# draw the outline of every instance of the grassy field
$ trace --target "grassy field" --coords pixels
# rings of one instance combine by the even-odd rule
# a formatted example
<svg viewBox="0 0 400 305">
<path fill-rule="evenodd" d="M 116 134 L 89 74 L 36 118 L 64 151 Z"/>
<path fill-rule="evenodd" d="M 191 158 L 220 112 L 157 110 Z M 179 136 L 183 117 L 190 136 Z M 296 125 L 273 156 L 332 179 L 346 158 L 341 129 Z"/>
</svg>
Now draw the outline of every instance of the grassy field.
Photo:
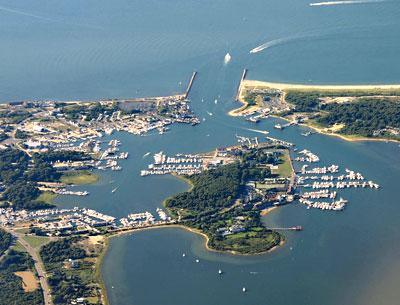
<svg viewBox="0 0 400 305">
<path fill-rule="evenodd" d="M 229 235 L 224 239 L 220 241 L 214 241 L 217 248 L 222 248 L 226 251 L 232 251 L 236 253 L 249 254 L 256 254 L 264 252 L 276 246 L 283 240 L 283 236 L 276 232 L 268 231 L 264 228 L 254 228 L 250 231 L 244 232 Z"/>
<path fill-rule="evenodd" d="M 50 192 L 44 192 L 40 194 L 40 196 L 35 200 L 39 202 L 44 202 L 49 204 L 53 204 L 54 199 L 57 197 L 57 194 Z"/>
<path fill-rule="evenodd" d="M 97 175 L 91 172 L 87 171 L 72 171 L 64 174 L 61 178 L 61 182 L 67 184 L 81 185 L 86 184 L 91 184 L 97 182 L 99 178 Z"/>
<path fill-rule="evenodd" d="M 284 189 L 286 188 L 286 184 L 277 184 L 279 183 L 274 184 L 260 183 L 256 183 L 256 188 L 261 189 L 271 190 L 276 189 Z"/>
<path fill-rule="evenodd" d="M 32 236 L 25 236 L 22 238 L 34 248 L 37 249 L 41 247 L 43 245 L 51 241 L 50 240 L 48 237 Z"/>
<path fill-rule="evenodd" d="M 29 228 L 21 228 L 19 229 L 15 229 L 15 232 L 19 233 L 23 233 L 24 234 L 28 232 L 29 232 Z"/>
<path fill-rule="evenodd" d="M 290 157 L 289 152 L 286 150 L 282 150 L 282 155 L 280 159 L 281 160 L 281 164 L 279 164 L 279 166 L 278 170 L 273 171 L 273 174 L 276 174 L 280 176 L 281 177 L 290 177 L 292 174 L 292 169 Z"/>
<path fill-rule="evenodd" d="M 12 249 L 16 251 L 22 252 L 26 252 L 26 250 L 25 249 L 19 241 L 17 241 L 15 245 L 14 245 Z"/>
</svg>

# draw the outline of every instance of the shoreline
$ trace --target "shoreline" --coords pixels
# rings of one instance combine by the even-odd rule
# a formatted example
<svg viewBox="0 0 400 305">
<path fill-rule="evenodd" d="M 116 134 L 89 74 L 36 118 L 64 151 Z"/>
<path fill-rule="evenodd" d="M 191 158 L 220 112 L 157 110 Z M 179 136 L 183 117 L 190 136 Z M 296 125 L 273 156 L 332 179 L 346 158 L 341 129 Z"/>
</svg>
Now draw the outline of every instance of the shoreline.
<svg viewBox="0 0 400 305">
<path fill-rule="evenodd" d="M 371 138 L 360 136 L 348 136 L 340 134 L 333 132 L 332 133 L 325 131 L 321 128 L 319 128 L 310 124 L 303 123 L 299 123 L 298 126 L 306 127 L 311 129 L 315 131 L 319 134 L 336 137 L 349 142 L 366 142 L 370 141 L 377 142 L 383 142 L 400 143 L 400 140 L 381 138 Z M 284 120 L 288 122 L 291 122 L 291 120 L 287 118 L 276 115 L 271 115 L 272 117 Z"/>
<path fill-rule="evenodd" d="M 98 276 L 103 302 L 104 300 L 104 305 L 110 305 L 109 301 L 106 287 L 101 269 L 106 255 L 109 249 L 109 243 L 112 238 L 117 238 L 124 235 L 150 230 L 163 229 L 167 228 L 180 229 L 199 235 L 203 238 L 203 244 L 206 250 L 211 252 L 236 256 L 245 257 L 265 255 L 271 253 L 276 250 L 282 247 L 286 243 L 286 239 L 282 238 L 278 245 L 274 246 L 267 250 L 259 253 L 251 254 L 242 254 L 235 251 L 226 251 L 213 249 L 209 247 L 209 237 L 204 233 L 199 230 L 182 225 L 178 224 L 173 224 L 169 225 L 163 225 L 152 227 L 142 228 L 138 228 L 131 231 L 125 231 L 114 234 L 108 236 L 104 236 L 104 247 L 101 253 L 97 259 L 96 266 L 96 276 Z M 280 236 L 284 237 L 283 235 Z"/>
<path fill-rule="evenodd" d="M 98 280 L 99 285 L 100 287 L 102 300 L 104 305 L 110 305 L 108 298 L 108 295 L 101 268 L 102 268 L 103 263 L 104 259 L 109 249 L 109 237 L 105 236 L 104 237 L 104 245 L 102 250 L 99 256 L 97 257 L 95 267 L 95 275 Z"/>
<path fill-rule="evenodd" d="M 273 89 L 288 90 L 303 90 L 307 91 L 318 90 L 326 91 L 343 90 L 353 90 L 357 91 L 362 90 L 400 90 L 400 84 L 370 84 L 336 85 L 324 85 L 312 84 L 308 85 L 304 84 L 288 83 L 279 83 L 255 80 L 247 80 L 247 79 L 242 81 L 243 87 L 241 88 L 241 92 L 245 86 L 260 87 L 268 87 Z"/>
<path fill-rule="evenodd" d="M 350 90 L 348 91 L 373 90 L 400 90 L 400 84 L 386 84 L 364 85 L 309 85 L 285 83 L 278 83 L 254 80 L 246 80 L 246 79 L 241 82 L 237 100 L 242 104 L 239 108 L 234 108 L 227 113 L 229 116 L 234 117 L 244 116 L 243 112 L 249 106 L 243 97 L 243 92 L 246 87 L 260 87 L 265 88 L 278 89 L 283 91 L 288 90 L 296 90 L 313 91 L 317 90 L 322 91 L 333 91 L 337 90 L 341 91 Z M 400 143 L 400 140 L 385 138 L 372 138 L 354 135 L 354 136 L 343 135 L 333 132 L 324 131 L 323 128 L 319 128 L 310 124 L 304 123 L 300 123 L 299 126 L 308 127 L 320 134 L 337 137 L 343 140 L 351 142 L 373 141 L 378 142 L 385 142 Z M 290 122 L 290 119 L 275 115 L 271 115 L 272 117 L 281 119 Z M 255 105 L 248 108 L 249 113 L 252 107 L 255 109 L 261 108 L 259 106 Z"/>
</svg>

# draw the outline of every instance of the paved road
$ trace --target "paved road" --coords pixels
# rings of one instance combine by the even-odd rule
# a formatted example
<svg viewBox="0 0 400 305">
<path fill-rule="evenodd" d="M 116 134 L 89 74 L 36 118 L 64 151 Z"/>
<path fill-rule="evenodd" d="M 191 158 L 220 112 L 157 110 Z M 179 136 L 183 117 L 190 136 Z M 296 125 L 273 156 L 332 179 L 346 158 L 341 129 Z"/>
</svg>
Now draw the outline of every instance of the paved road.
<svg viewBox="0 0 400 305">
<path fill-rule="evenodd" d="M 5 230 L 9 232 L 9 233 L 16 237 L 17 239 L 26 250 L 32 258 L 34 260 L 35 268 L 39 277 L 39 279 L 43 292 L 45 305 L 53 305 L 52 298 L 51 300 L 50 288 L 47 282 L 47 280 L 44 265 L 40 257 L 34 248 L 32 247 L 22 238 L 24 235 L 20 233 L 17 233 L 11 230 L 7 229 Z"/>
</svg>

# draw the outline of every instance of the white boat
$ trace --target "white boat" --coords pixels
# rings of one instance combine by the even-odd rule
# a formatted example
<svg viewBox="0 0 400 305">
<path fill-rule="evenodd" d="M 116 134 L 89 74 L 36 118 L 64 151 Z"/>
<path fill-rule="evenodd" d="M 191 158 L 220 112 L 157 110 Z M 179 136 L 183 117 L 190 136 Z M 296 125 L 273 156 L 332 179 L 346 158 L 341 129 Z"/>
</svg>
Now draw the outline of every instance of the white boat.
<svg viewBox="0 0 400 305">
<path fill-rule="evenodd" d="M 115 188 L 110 192 L 115 193 L 118 188 L 117 186 L 116 188 Z"/>
<path fill-rule="evenodd" d="M 232 57 L 231 56 L 229 53 L 227 53 L 224 58 L 224 63 L 225 65 L 229 63 L 230 62 Z"/>
<path fill-rule="evenodd" d="M 196 259 L 196 263 L 199 263 L 199 259 Z"/>
<path fill-rule="evenodd" d="M 183 252 L 182 257 L 185 257 L 187 255 L 184 253 Z"/>
<path fill-rule="evenodd" d="M 222 274 L 223 273 L 221 269 L 219 269 L 218 274 Z"/>
<path fill-rule="evenodd" d="M 247 291 L 245 287 L 243 287 L 242 290 L 244 292 L 246 292 Z"/>
</svg>

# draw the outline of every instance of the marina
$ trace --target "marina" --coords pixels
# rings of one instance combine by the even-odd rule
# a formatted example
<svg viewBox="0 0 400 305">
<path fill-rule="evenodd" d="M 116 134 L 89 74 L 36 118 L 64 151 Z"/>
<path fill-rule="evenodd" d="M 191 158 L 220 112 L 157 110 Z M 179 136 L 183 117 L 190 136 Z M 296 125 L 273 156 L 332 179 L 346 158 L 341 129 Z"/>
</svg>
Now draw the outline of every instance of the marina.
<svg viewBox="0 0 400 305">
<path fill-rule="evenodd" d="M 9 208 L 0 208 L 0 225 L 16 228 L 35 228 L 41 235 L 48 236 L 69 236 L 87 234 L 112 234 L 123 231 L 127 231 L 142 228 L 148 228 L 172 224 L 177 224 L 178 220 L 173 220 L 160 208 L 156 209 L 157 217 L 147 211 L 140 213 L 132 213 L 119 219 L 102 213 L 92 209 L 75 207 L 70 209 L 48 209 L 33 211 L 23 210 L 15 211 Z"/>
<path fill-rule="evenodd" d="M 309 164 L 303 164 L 298 174 L 301 174 L 296 177 L 296 184 L 300 189 L 299 202 L 306 205 L 307 209 L 313 208 L 323 210 L 343 211 L 348 203 L 348 200 L 343 199 L 341 196 L 339 200 L 336 200 L 339 190 L 354 188 L 364 188 L 379 189 L 380 185 L 370 180 L 367 182 L 361 173 L 345 168 L 344 174 L 340 174 L 340 169 L 339 165 L 333 164 L 329 166 L 317 167 L 309 168 Z M 307 157 L 299 157 L 295 159 L 299 162 L 306 162 L 311 163 L 320 162 L 319 157 L 307 150 L 303 150 L 298 153 Z M 332 201 L 313 201 L 317 199 L 329 199 Z"/>
<path fill-rule="evenodd" d="M 149 164 L 147 169 L 141 170 L 140 174 L 141 176 L 174 174 L 181 175 L 190 175 L 197 174 L 214 167 L 231 163 L 235 161 L 234 153 L 236 148 L 228 149 L 220 148 L 222 149 L 217 149 L 213 152 L 209 154 L 177 154 L 174 156 L 168 156 L 162 151 L 153 155 L 154 163 Z M 240 140 L 251 141 L 243 138 Z"/>
</svg>

